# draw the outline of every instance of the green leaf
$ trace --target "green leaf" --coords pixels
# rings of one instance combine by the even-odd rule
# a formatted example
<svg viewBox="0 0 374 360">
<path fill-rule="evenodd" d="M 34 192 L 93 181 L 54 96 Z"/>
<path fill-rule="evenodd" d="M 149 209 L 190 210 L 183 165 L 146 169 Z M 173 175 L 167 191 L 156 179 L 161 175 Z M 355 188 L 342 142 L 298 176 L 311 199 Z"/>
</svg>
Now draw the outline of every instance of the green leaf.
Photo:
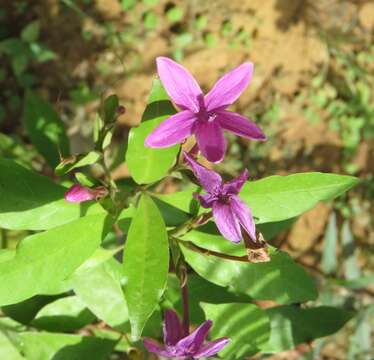
<svg viewBox="0 0 374 360">
<path fill-rule="evenodd" d="M 300 173 L 287 176 L 273 176 L 252 182 L 247 182 L 241 191 L 240 196 L 250 207 L 257 222 L 259 223 L 279 221 L 295 217 L 314 207 L 319 202 L 333 199 L 346 191 L 358 183 L 358 179 L 354 177 L 341 175 L 313 172 L 311 173 Z"/>
<path fill-rule="evenodd" d="M 92 215 L 77 220 L 68 224 L 57 227 L 41 233 L 34 234 L 22 240 L 18 247 L 14 258 L 0 263 L 0 305 L 6 305 L 16 303 L 38 294 L 48 294 L 56 292 L 56 287 L 87 259 L 92 255 L 99 246 L 102 238 L 106 220 L 103 215 Z"/>
<path fill-rule="evenodd" d="M 213 256 L 205 255 L 193 251 L 185 246 L 182 246 L 182 251 L 187 261 L 190 265 L 200 276 L 213 283 L 220 286 L 227 286 L 234 291 L 248 295 L 254 299 L 259 300 L 272 300 L 283 304 L 287 304 L 312 300 L 317 297 L 317 289 L 312 279 L 305 271 L 302 267 L 295 263 L 289 255 L 280 251 L 271 251 L 271 261 L 264 263 L 251 263 L 227 260 Z M 203 248 L 227 254 L 239 256 L 245 255 L 245 251 L 244 246 L 231 243 L 216 234 L 204 233 L 197 231 L 191 231 L 183 237 L 183 240 L 188 240 Z"/>
<path fill-rule="evenodd" d="M 103 106 L 103 119 L 106 124 L 110 124 L 114 122 L 116 117 L 117 110 L 119 105 L 119 100 L 117 96 L 117 95 L 112 94 L 105 99 Z"/>
<path fill-rule="evenodd" d="M 219 286 L 207 281 L 194 273 L 188 275 L 189 310 L 191 324 L 200 325 L 206 318 L 202 307 L 202 303 L 216 304 L 239 303 L 249 303 L 251 299 L 245 295 L 238 295 L 226 288 Z M 164 307 L 166 307 L 175 309 L 179 314 L 183 314 L 183 309 L 182 300 L 180 294 L 180 282 L 175 274 L 169 274 L 167 290 L 164 297 L 167 302 Z"/>
<path fill-rule="evenodd" d="M 76 156 L 70 161 L 66 161 L 66 159 L 59 163 L 55 169 L 55 173 L 60 176 L 67 173 L 76 168 L 87 166 L 96 163 L 101 157 L 102 156 L 100 152 L 96 151 L 90 151 L 89 153 L 85 154 L 81 154 Z"/>
<path fill-rule="evenodd" d="M 86 307 L 79 297 L 75 296 L 69 296 L 57 300 L 43 307 L 37 314 L 35 318 L 31 323 L 31 325 L 37 328 L 53 332 L 64 332 L 77 330 L 93 322 L 96 318 Z"/>
<path fill-rule="evenodd" d="M 185 212 L 193 215 L 197 215 L 200 207 L 198 202 L 193 196 L 193 192 L 198 192 L 199 188 L 195 186 L 184 190 L 169 194 L 151 194 L 155 197 L 165 203 Z"/>
<path fill-rule="evenodd" d="M 336 215 L 333 211 L 330 216 L 326 231 L 324 237 L 323 250 L 321 262 L 321 268 L 326 274 L 330 274 L 336 272 L 337 268 L 337 245 L 338 239 L 336 219 Z"/>
<path fill-rule="evenodd" d="M 31 43 L 37 41 L 39 37 L 40 31 L 40 21 L 38 20 L 36 20 L 26 25 L 26 27 L 22 30 L 21 35 L 21 39 L 26 42 Z"/>
<path fill-rule="evenodd" d="M 80 204 L 67 202 L 64 198 L 64 194 L 67 189 L 54 183 L 48 178 L 37 174 L 26 169 L 13 161 L 0 158 L 0 227 L 7 229 L 24 230 L 42 230 L 52 228 L 75 220 L 83 216 L 92 214 L 105 213 L 104 209 L 98 204 L 94 204 L 90 202 Z"/>
<path fill-rule="evenodd" d="M 18 351 L 16 347 L 8 336 L 7 332 L 2 330 L 0 324 L 0 359 L 9 360 L 20 360 L 24 359 Z"/>
<path fill-rule="evenodd" d="M 252 304 L 239 303 L 219 304 L 211 304 L 203 303 L 202 305 L 207 319 L 211 319 L 214 325 L 210 333 L 212 339 L 229 336 L 231 342 L 219 353 L 222 358 L 227 360 L 236 359 L 242 359 L 257 353 L 268 341 L 270 334 L 270 323 L 269 318 L 265 311 Z"/>
<path fill-rule="evenodd" d="M 83 359 L 98 360 L 107 360 L 112 352 L 117 341 L 96 337 L 65 334 L 59 334 L 28 332 L 24 332 L 19 335 L 19 339 L 22 350 L 28 360 L 79 360 Z"/>
<path fill-rule="evenodd" d="M 29 91 L 25 94 L 24 115 L 24 122 L 26 130 L 32 142 L 38 151 L 47 161 L 52 168 L 56 167 L 59 162 L 60 154 L 64 157 L 69 154 L 69 141 L 65 132 L 64 125 L 60 119 L 59 115 L 55 111 L 48 102 Z"/>
<path fill-rule="evenodd" d="M 119 263 L 115 259 L 111 259 L 97 266 L 92 269 L 73 277 L 73 287 L 75 292 L 78 296 L 93 313 L 100 319 L 112 327 L 118 327 L 129 321 L 127 306 L 121 286 L 121 268 Z"/>
<path fill-rule="evenodd" d="M 126 156 L 126 161 L 130 172 L 135 181 L 139 184 L 148 184 L 159 180 L 166 176 L 169 170 L 175 162 L 180 146 L 176 145 L 169 148 L 159 149 L 145 147 L 144 142 L 146 137 L 163 121 L 176 112 L 159 80 L 154 80 L 150 96 L 139 127 L 131 129 L 129 134 L 128 145 Z"/>
<path fill-rule="evenodd" d="M 168 238 L 165 224 L 157 207 L 148 195 L 142 195 L 141 200 L 131 223 L 124 251 L 124 270 L 127 282 L 125 285 L 125 295 L 128 306 L 132 336 L 134 340 L 139 339 L 145 324 L 155 309 L 164 291 L 166 286 L 169 264 L 169 257 Z"/>
<path fill-rule="evenodd" d="M 4 314 L 18 322 L 24 324 L 29 324 L 34 318 L 39 311 L 46 305 L 52 302 L 59 297 L 54 295 L 53 296 L 49 295 L 37 295 L 16 304 L 9 305 L 7 306 L 3 306 L 1 309 Z"/>
<path fill-rule="evenodd" d="M 262 351 L 268 353 L 275 353 L 294 348 L 299 344 L 309 342 L 317 338 L 324 337 L 333 334 L 343 327 L 347 321 L 351 320 L 353 313 L 333 307 L 324 306 L 304 309 L 294 306 L 282 306 L 271 308 L 266 310 L 271 322 L 271 333 L 269 341 L 266 345 L 262 347 Z"/>
<path fill-rule="evenodd" d="M 247 182 L 240 193 L 240 197 L 246 202 L 251 209 L 254 217 L 257 224 L 277 222 L 289 219 L 296 217 L 315 206 L 318 202 L 333 199 L 349 189 L 358 183 L 359 179 L 349 176 L 314 172 L 310 173 L 301 173 L 285 176 L 272 176 L 260 180 Z M 154 195 L 161 200 L 179 209 L 192 214 L 196 211 L 193 200 L 193 193 L 199 190 L 196 186 L 183 191 L 165 195 Z"/>
</svg>

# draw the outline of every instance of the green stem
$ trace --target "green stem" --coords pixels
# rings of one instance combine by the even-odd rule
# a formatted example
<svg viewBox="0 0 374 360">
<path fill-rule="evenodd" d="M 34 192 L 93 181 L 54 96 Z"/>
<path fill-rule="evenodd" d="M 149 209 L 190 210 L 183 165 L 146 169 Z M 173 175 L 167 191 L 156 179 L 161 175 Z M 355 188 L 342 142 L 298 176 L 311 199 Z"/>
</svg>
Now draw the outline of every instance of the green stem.
<svg viewBox="0 0 374 360">
<path fill-rule="evenodd" d="M 207 212 L 209 213 L 204 213 L 200 215 L 196 216 L 192 218 L 187 222 L 180 225 L 169 231 L 169 236 L 171 236 L 175 238 L 182 236 L 193 229 L 198 227 L 204 224 L 209 221 L 212 216 L 212 212 Z"/>
</svg>

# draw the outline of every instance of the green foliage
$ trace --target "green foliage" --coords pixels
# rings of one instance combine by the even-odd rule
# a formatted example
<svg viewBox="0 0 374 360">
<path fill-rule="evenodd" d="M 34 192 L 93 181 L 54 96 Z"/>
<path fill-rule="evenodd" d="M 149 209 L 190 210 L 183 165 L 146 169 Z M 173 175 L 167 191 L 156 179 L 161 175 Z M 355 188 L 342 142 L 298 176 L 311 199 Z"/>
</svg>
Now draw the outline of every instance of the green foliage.
<svg viewBox="0 0 374 360">
<path fill-rule="evenodd" d="M 282 306 L 265 310 L 270 319 L 272 329 L 269 341 L 262 350 L 267 353 L 275 353 L 291 349 L 302 343 L 309 342 L 317 338 L 324 337 L 334 333 L 342 327 L 352 318 L 353 314 L 347 311 L 332 307 L 323 306 L 314 308 L 309 308 L 303 309 L 296 306 Z"/>
<path fill-rule="evenodd" d="M 73 275 L 73 289 L 77 295 L 85 304 L 99 319 L 105 321 L 110 327 L 121 327 L 128 322 L 128 312 L 121 285 L 122 277 L 122 273 L 120 265 L 115 259 L 110 259 L 101 264 L 92 268 Z"/>
<path fill-rule="evenodd" d="M 271 255 L 271 261 L 263 263 L 250 263 L 238 261 L 232 261 L 202 254 L 191 250 L 186 246 L 184 246 L 182 241 L 182 250 L 186 260 L 191 267 L 201 276 L 207 280 L 219 286 L 227 286 L 236 292 L 245 294 L 256 300 L 272 300 L 284 304 L 314 300 L 317 296 L 317 291 L 313 279 L 305 272 L 303 268 L 295 263 L 288 254 L 278 251 L 273 251 Z M 188 240 L 205 249 L 216 251 L 226 254 L 243 256 L 245 253 L 243 248 L 231 243 L 217 235 L 212 235 L 198 231 L 194 231 L 187 234 L 183 237 L 184 241 Z"/>
<path fill-rule="evenodd" d="M 103 210 L 99 204 L 89 205 L 68 203 L 63 199 L 64 193 L 67 189 L 52 182 L 49 178 L 42 176 L 30 171 L 10 160 L 0 159 L 0 185 L 2 190 L 0 193 L 0 227 L 8 229 L 16 229 L 39 230 L 51 229 L 59 225 L 65 224 L 77 219 L 84 215 L 102 213 Z"/>
<path fill-rule="evenodd" d="M 126 156 L 126 161 L 130 172 L 135 181 L 139 184 L 146 184 L 154 182 L 163 178 L 168 172 L 170 168 L 175 162 L 176 156 L 179 150 L 179 145 L 163 149 L 157 149 L 145 147 L 144 142 L 145 138 L 164 120 L 171 115 L 176 113 L 168 97 L 159 80 L 153 82 L 151 93 L 139 127 L 131 129 L 129 134 L 128 145 Z"/>
<path fill-rule="evenodd" d="M 102 117 L 105 123 L 110 124 L 114 122 L 116 117 L 116 113 L 119 106 L 119 100 L 117 96 L 113 94 L 113 95 L 108 96 L 104 101 L 103 108 L 103 112 Z"/>
<path fill-rule="evenodd" d="M 50 105 L 44 100 L 31 92 L 27 92 L 25 97 L 24 112 L 24 121 L 26 130 L 34 146 L 45 158 L 51 167 L 55 167 L 59 162 L 60 156 L 65 156 L 69 155 L 69 141 L 65 132 L 64 126 L 58 115 Z"/>
<path fill-rule="evenodd" d="M 59 299 L 47 305 L 41 309 L 31 323 L 31 325 L 37 328 L 53 332 L 67 332 L 79 329 L 93 322 L 96 318 L 86 307 L 84 303 L 76 296 L 67 296 Z"/>
<path fill-rule="evenodd" d="M 68 158 L 63 160 L 56 166 L 55 170 L 56 174 L 60 176 L 65 174 L 69 172 L 74 169 L 94 164 L 100 160 L 102 156 L 101 152 L 95 151 L 90 151 L 90 152 L 86 154 L 82 154 Z"/>
<path fill-rule="evenodd" d="M 105 215 L 95 215 L 82 218 L 68 224 L 53 228 L 45 232 L 34 234 L 22 240 L 17 249 L 15 256 L 11 259 L 0 263 L 0 305 L 13 304 L 39 294 L 51 294 L 61 292 L 61 282 L 89 257 L 98 247 L 102 239 L 105 221 Z"/>
<path fill-rule="evenodd" d="M 27 359 L 32 360 L 48 360 L 52 359 L 65 360 L 77 360 L 85 357 L 94 360 L 106 360 L 113 350 L 115 345 L 116 341 L 97 337 L 54 333 L 46 333 L 24 332 L 19 335 L 20 346 Z"/>
<path fill-rule="evenodd" d="M 143 195 L 132 221 L 130 227 L 124 251 L 124 259 L 123 259 L 126 281 L 124 289 L 127 303 L 128 304 L 132 338 L 135 340 L 139 339 L 146 322 L 154 311 L 166 286 L 169 263 L 169 258 L 168 239 L 164 222 L 156 206 L 148 195 Z"/>
<path fill-rule="evenodd" d="M 246 183 L 241 191 L 240 196 L 249 206 L 257 223 L 263 223 L 280 221 L 293 218 L 314 207 L 318 202 L 332 199 L 340 195 L 359 182 L 358 179 L 354 177 L 322 173 L 300 173 L 286 176 L 272 176 L 259 180 Z M 190 188 L 192 189 L 167 195 L 157 195 L 161 200 L 177 208 L 186 212 L 192 212 L 194 207 L 192 201 L 192 193 L 196 192 L 196 188 Z"/>
<path fill-rule="evenodd" d="M 202 306 L 206 314 L 207 318 L 213 320 L 214 324 L 210 335 L 214 338 L 218 338 L 230 335 L 231 340 L 228 346 L 219 353 L 225 359 L 243 359 L 244 357 L 253 355 L 266 345 L 270 335 L 270 322 L 266 312 L 253 304 L 235 303 L 217 305 L 204 303 Z"/>
</svg>

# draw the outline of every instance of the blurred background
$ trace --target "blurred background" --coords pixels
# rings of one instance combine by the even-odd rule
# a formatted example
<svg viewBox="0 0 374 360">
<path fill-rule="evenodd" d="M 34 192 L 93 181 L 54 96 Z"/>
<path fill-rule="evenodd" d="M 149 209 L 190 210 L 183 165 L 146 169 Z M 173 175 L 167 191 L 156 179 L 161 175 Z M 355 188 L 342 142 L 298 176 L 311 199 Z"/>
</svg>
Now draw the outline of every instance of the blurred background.
<svg viewBox="0 0 374 360">
<path fill-rule="evenodd" d="M 91 150 L 94 119 L 104 95 L 116 93 L 127 111 L 120 117 L 109 157 L 114 178 L 119 179 L 129 176 L 124 160 L 128 130 L 139 123 L 152 82 L 156 75 L 155 58 L 160 55 L 170 56 L 185 65 L 198 80 L 204 90 L 208 90 L 223 73 L 245 61 L 255 62 L 254 77 L 248 89 L 233 108 L 257 122 L 270 139 L 260 144 L 231 137 L 226 161 L 218 167 L 227 177 L 236 176 L 245 167 L 249 169 L 252 180 L 271 175 L 307 171 L 334 172 L 358 176 L 362 180 L 360 185 L 331 204 L 322 204 L 295 221 L 284 233 L 273 240 L 275 245 L 284 249 L 314 274 L 320 286 L 319 304 L 342 305 L 358 310 L 358 315 L 336 336 L 317 341 L 312 352 L 308 346 L 302 346 L 293 351 L 278 355 L 271 359 L 299 359 L 306 355 L 313 359 L 371 359 L 373 299 L 374 185 L 374 1 L 356 0 L 218 0 L 214 1 L 144 0 L 0 0 L 0 156 L 14 159 L 26 166 L 51 176 L 53 171 L 31 145 L 30 137 L 23 125 L 24 98 L 27 90 L 32 90 L 50 103 L 64 122 L 71 142 L 71 153 L 79 153 Z M 25 234 L 2 230 L 2 246 L 10 246 Z M 166 183 L 164 191 L 175 191 L 175 185 Z"/>
</svg>

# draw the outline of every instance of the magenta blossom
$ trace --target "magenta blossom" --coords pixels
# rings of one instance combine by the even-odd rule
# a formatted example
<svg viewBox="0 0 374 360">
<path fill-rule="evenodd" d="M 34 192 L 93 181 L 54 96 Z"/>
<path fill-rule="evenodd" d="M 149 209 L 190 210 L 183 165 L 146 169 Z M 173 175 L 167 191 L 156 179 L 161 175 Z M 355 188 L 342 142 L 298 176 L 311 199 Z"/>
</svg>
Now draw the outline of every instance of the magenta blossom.
<svg viewBox="0 0 374 360">
<path fill-rule="evenodd" d="M 212 321 L 208 320 L 198 327 L 195 331 L 190 334 L 185 336 L 183 333 L 183 328 L 177 314 L 171 310 L 167 310 L 165 313 L 165 317 L 163 330 L 164 336 L 164 345 L 159 344 L 157 341 L 149 338 L 144 338 L 144 345 L 148 351 L 167 358 L 188 359 L 193 359 L 206 358 L 214 355 L 220 351 L 229 342 L 229 338 L 221 338 L 211 342 L 204 342 L 212 325 Z"/>
<path fill-rule="evenodd" d="M 83 186 L 79 184 L 75 184 L 66 191 L 64 196 L 66 201 L 71 202 L 78 203 L 82 202 L 101 198 L 107 195 L 107 191 L 104 187 L 99 187 L 95 189 L 88 188 Z"/>
<path fill-rule="evenodd" d="M 156 61 L 159 76 L 168 94 L 172 100 L 182 111 L 170 117 L 160 124 L 145 140 L 145 146 L 159 148 L 168 147 L 182 142 L 191 135 L 195 135 L 198 146 L 204 157 L 213 162 L 219 162 L 223 159 L 226 149 L 226 143 L 222 130 L 227 130 L 239 136 L 255 140 L 266 140 L 266 136 L 255 124 L 240 114 L 225 110 L 228 106 L 234 103 L 245 89 L 252 78 L 253 68 L 253 63 L 244 63 L 223 76 L 205 96 L 196 81 L 188 71 L 179 64 L 166 57 L 158 57 Z"/>
<path fill-rule="evenodd" d="M 250 210 L 246 204 L 237 196 L 248 177 L 248 171 L 244 170 L 242 174 L 238 177 L 225 184 L 223 182 L 221 176 L 217 173 L 204 167 L 198 163 L 190 156 L 184 152 L 184 156 L 206 193 L 205 195 L 195 194 L 203 208 L 212 208 L 213 216 L 218 229 L 225 238 L 235 243 L 241 242 L 242 236 L 242 229 L 256 242 L 256 235 L 255 224 Z"/>
</svg>

